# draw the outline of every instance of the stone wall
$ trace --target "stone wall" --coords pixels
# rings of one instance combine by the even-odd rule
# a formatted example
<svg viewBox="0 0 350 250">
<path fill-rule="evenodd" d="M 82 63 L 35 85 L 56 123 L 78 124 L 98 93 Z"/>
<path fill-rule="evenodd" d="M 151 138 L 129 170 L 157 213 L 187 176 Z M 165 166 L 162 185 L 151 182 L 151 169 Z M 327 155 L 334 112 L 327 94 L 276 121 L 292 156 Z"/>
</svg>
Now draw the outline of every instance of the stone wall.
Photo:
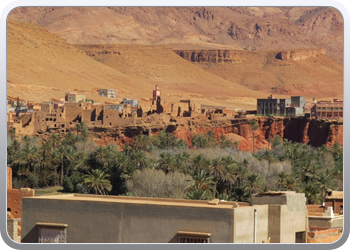
<svg viewBox="0 0 350 250">
<path fill-rule="evenodd" d="M 14 219 L 8 218 L 7 221 L 7 231 L 10 238 L 16 242 L 20 243 L 21 241 L 21 228 L 20 223 L 21 219 L 19 218 L 12 218 Z"/>
</svg>

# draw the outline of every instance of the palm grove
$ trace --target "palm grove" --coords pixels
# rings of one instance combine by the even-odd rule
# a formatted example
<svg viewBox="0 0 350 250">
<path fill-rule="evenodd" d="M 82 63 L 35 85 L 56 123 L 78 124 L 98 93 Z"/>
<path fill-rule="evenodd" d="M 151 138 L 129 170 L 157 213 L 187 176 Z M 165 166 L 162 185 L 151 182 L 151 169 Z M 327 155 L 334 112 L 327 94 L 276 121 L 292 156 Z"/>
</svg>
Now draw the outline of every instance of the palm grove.
<svg viewBox="0 0 350 250">
<path fill-rule="evenodd" d="M 309 204 L 319 204 L 323 202 L 327 189 L 342 190 L 343 170 L 343 149 L 336 142 L 331 149 L 324 145 L 315 149 L 308 145 L 283 140 L 278 136 L 268 140 L 272 149 L 262 149 L 253 153 L 238 150 L 238 142 L 233 144 L 223 136 L 216 136 L 211 130 L 206 134 L 196 134 L 192 137 L 191 148 L 181 139 L 164 131 L 156 135 L 149 136 L 140 134 L 129 144 L 124 144 L 119 150 L 116 145 L 98 146 L 92 140 L 85 124 L 81 123 L 76 125 L 76 132 L 69 131 L 63 138 L 53 133 L 45 140 L 35 137 L 25 136 L 21 138 L 16 138 L 12 129 L 8 135 L 7 160 L 8 166 L 13 169 L 13 184 L 14 188 L 27 187 L 36 188 L 59 185 L 63 187 L 63 192 L 71 192 L 169 198 L 183 198 L 203 200 L 215 198 L 239 201 L 249 201 L 250 194 L 263 191 L 274 190 L 287 190 L 305 193 L 307 200 Z M 257 125 L 252 122 L 251 127 L 253 135 Z"/>
</svg>

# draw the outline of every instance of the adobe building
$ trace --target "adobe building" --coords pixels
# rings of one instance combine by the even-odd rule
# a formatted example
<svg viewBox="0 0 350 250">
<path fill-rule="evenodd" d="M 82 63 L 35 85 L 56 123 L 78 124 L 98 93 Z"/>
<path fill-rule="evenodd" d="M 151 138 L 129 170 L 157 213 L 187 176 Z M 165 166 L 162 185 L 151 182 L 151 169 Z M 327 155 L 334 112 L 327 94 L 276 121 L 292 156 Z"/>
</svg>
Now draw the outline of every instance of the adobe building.
<svg viewBox="0 0 350 250">
<path fill-rule="evenodd" d="M 342 234 L 343 230 L 343 191 L 337 191 L 327 190 L 325 200 L 324 206 L 316 205 L 308 205 L 309 231 L 307 239 L 307 243 L 330 243 L 334 242 L 340 238 Z"/>
<path fill-rule="evenodd" d="M 178 199 L 145 198 L 137 197 L 90 195 L 74 194 L 23 198 L 22 227 L 22 242 L 56 242 L 79 243 L 242 243 L 265 242 L 271 237 L 274 242 L 293 243 L 299 240 L 305 241 L 305 234 L 307 230 L 307 213 L 304 194 L 288 193 L 271 194 L 265 193 L 254 196 L 252 204 L 221 201 L 217 199 L 209 201 Z"/>
<path fill-rule="evenodd" d="M 35 193 L 34 189 L 27 188 L 15 189 L 12 188 L 12 169 L 9 167 L 7 167 L 7 231 L 11 239 L 17 242 L 20 242 L 21 236 L 21 208 L 22 202 L 21 204 L 22 197 L 34 197 Z"/>
<path fill-rule="evenodd" d="M 85 102 L 86 97 L 84 96 L 86 95 L 80 95 L 75 92 L 68 92 L 65 97 L 65 101 L 71 103 L 77 103 L 81 101 L 81 102 Z"/>
<path fill-rule="evenodd" d="M 343 214 L 343 191 L 337 191 L 327 190 L 325 198 L 325 207 L 332 207 L 334 212 L 335 213 L 341 215 Z"/>
</svg>

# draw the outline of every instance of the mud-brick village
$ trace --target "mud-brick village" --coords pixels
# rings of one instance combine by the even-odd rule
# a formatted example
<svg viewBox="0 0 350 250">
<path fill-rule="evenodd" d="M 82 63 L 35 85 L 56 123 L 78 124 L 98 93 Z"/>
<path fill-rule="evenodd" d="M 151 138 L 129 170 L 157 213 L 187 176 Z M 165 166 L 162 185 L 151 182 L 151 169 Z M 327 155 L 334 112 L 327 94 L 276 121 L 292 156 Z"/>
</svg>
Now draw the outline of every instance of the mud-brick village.
<svg viewBox="0 0 350 250">
<path fill-rule="evenodd" d="M 328 243 L 336 242 L 343 234 L 343 18 L 335 8 L 321 7 L 111 7 L 19 7 L 10 12 L 7 22 L 7 231 L 10 238 L 17 243 Z"/>
</svg>

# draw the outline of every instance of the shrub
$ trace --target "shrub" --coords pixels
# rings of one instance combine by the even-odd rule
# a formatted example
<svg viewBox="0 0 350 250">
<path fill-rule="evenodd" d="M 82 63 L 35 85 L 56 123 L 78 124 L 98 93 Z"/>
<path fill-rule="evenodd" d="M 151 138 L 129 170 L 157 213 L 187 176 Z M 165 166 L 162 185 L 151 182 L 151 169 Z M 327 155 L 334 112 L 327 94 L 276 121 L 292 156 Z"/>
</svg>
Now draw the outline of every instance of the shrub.
<svg viewBox="0 0 350 250">
<path fill-rule="evenodd" d="M 82 183 L 83 181 L 83 176 L 82 174 L 78 172 L 74 172 L 71 176 L 67 177 L 64 178 L 63 183 L 63 192 L 68 192 L 72 193 L 75 192 L 79 192 L 79 189 L 78 184 Z"/>
</svg>

